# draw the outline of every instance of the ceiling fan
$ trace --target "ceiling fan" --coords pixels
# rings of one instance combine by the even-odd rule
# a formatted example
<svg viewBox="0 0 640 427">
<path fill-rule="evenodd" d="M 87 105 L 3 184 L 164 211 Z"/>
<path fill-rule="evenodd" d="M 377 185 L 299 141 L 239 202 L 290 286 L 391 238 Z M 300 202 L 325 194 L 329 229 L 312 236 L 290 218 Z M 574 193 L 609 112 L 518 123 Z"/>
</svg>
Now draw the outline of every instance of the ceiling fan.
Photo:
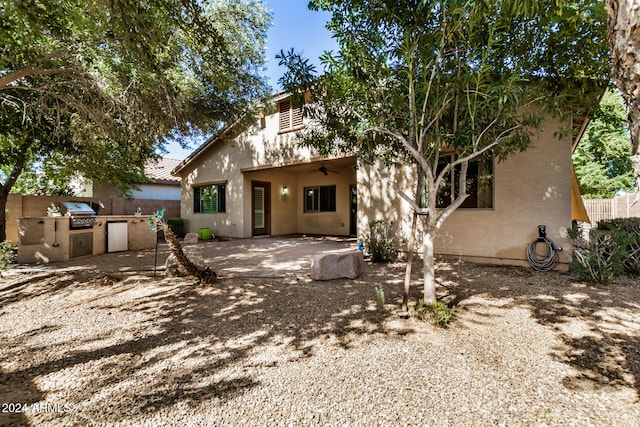
<svg viewBox="0 0 640 427">
<path fill-rule="evenodd" d="M 322 166 L 317 169 L 325 175 L 325 176 L 329 174 L 329 172 L 339 174 L 339 172 L 337 171 L 328 169 L 323 163 Z"/>
</svg>

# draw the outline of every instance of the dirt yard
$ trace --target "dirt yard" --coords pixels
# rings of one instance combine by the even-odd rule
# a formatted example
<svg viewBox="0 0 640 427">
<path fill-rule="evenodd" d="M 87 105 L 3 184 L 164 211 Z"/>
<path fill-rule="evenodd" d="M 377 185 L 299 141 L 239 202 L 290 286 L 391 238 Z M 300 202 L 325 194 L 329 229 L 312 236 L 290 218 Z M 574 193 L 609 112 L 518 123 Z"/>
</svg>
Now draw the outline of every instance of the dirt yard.
<svg viewBox="0 0 640 427">
<path fill-rule="evenodd" d="M 640 426 L 640 285 L 628 280 L 604 287 L 579 283 L 566 273 L 538 273 L 525 269 L 442 262 L 438 267 L 441 299 L 457 306 L 454 323 L 446 330 L 394 315 L 401 297 L 403 265 L 369 265 L 358 280 L 311 281 L 303 271 L 271 277 L 223 277 L 216 285 L 202 285 L 190 279 L 165 279 L 136 271 L 103 273 L 87 270 L 24 272 L 10 275 L 0 282 L 0 425 L 176 425 L 553 425 Z M 387 304 L 382 309 L 376 305 L 374 286 L 383 285 Z M 421 294 L 417 284 L 411 292 L 414 302 Z"/>
</svg>

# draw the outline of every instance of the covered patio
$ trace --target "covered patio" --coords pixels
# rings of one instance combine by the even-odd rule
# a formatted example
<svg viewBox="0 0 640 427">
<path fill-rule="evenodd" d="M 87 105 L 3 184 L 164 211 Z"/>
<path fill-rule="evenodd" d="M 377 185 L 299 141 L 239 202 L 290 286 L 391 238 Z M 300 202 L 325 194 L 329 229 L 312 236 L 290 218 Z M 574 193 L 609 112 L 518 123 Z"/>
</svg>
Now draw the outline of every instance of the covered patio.
<svg viewBox="0 0 640 427">
<path fill-rule="evenodd" d="M 303 234 L 353 236 L 357 235 L 357 188 L 356 159 L 351 156 L 331 159 L 313 159 L 309 160 L 249 167 L 241 169 L 244 189 L 243 200 L 244 236 Z"/>
</svg>

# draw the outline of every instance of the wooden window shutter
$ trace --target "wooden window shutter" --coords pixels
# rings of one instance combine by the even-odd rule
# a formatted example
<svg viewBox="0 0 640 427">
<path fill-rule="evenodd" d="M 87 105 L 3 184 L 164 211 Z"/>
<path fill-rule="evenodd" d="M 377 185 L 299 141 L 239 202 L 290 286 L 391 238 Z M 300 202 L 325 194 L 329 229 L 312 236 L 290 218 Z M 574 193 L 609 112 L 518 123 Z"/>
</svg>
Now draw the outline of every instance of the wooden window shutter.
<svg viewBox="0 0 640 427">
<path fill-rule="evenodd" d="M 292 109 L 292 121 L 291 126 L 294 127 L 301 126 L 303 123 L 303 114 L 302 105 L 294 105 Z"/>
<path fill-rule="evenodd" d="M 291 117 L 290 100 L 284 100 L 279 103 L 279 126 L 280 130 L 289 129 L 291 126 Z"/>
</svg>

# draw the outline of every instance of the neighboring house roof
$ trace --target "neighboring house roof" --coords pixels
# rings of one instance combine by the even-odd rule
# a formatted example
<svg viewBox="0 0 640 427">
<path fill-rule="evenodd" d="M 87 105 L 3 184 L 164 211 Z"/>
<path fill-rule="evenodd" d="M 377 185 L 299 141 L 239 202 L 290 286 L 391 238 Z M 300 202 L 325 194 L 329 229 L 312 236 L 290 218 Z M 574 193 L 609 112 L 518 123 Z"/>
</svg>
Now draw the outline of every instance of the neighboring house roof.
<svg viewBox="0 0 640 427">
<path fill-rule="evenodd" d="M 180 178 L 172 175 L 171 172 L 175 168 L 181 163 L 181 160 L 170 158 L 155 158 L 148 161 L 145 166 L 144 172 L 146 177 L 152 181 L 152 183 L 161 184 L 167 184 L 180 185 Z"/>
</svg>

